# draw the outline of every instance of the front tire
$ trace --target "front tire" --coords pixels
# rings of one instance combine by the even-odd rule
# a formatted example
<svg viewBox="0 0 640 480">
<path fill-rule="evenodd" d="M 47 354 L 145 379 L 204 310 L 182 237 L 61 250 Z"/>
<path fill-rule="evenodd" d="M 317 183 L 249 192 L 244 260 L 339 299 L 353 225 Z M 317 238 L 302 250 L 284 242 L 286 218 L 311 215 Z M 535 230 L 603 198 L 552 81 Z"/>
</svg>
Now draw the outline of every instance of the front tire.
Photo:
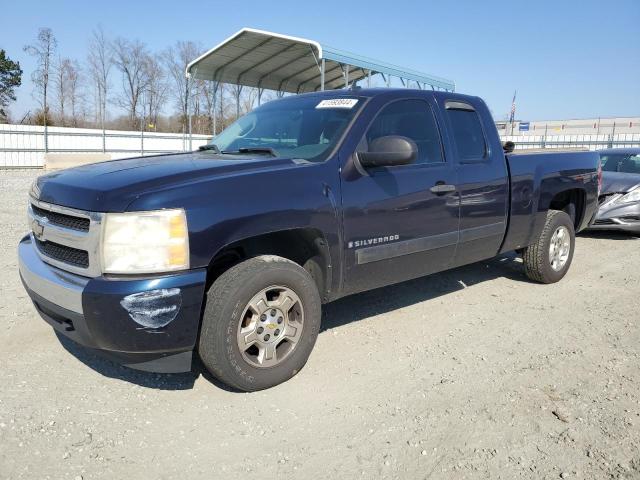
<svg viewBox="0 0 640 480">
<path fill-rule="evenodd" d="M 314 280 L 304 268 L 285 258 L 265 255 L 246 260 L 223 273 L 212 285 L 207 293 L 207 300 L 203 318 L 199 344 L 199 355 L 207 369 L 222 382 L 240 391 L 255 391 L 271 387 L 290 379 L 303 368 L 314 346 L 319 330 L 321 318 L 321 299 Z"/>
<path fill-rule="evenodd" d="M 523 254 L 526 275 L 531 279 L 538 282 L 548 284 L 557 282 L 565 276 L 571 264 L 575 246 L 575 233 L 573 223 L 569 215 L 563 211 L 549 210 L 547 214 L 546 223 L 536 243 L 525 248 Z"/>
</svg>

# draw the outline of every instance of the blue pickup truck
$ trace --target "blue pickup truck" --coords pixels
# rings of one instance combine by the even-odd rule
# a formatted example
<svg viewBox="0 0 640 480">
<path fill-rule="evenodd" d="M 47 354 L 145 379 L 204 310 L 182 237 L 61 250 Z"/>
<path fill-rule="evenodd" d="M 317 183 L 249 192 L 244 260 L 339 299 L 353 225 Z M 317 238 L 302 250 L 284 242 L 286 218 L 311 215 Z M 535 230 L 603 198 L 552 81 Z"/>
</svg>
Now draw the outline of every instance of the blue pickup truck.
<svg viewBox="0 0 640 480">
<path fill-rule="evenodd" d="M 272 387 L 292 377 L 305 365 L 319 333 L 322 304 L 349 295 L 483 260 L 512 250 L 522 254 L 525 275 L 539 283 L 555 283 L 565 275 L 573 258 L 575 232 L 588 227 L 596 211 L 600 180 L 598 155 L 590 152 L 505 155 L 489 110 L 481 98 L 446 92 L 400 89 L 355 89 L 290 96 L 253 109 L 196 152 L 111 161 L 46 174 L 37 179 L 30 190 L 28 212 L 31 231 L 19 242 L 19 267 L 22 281 L 40 315 L 60 333 L 129 367 L 156 372 L 190 371 L 194 351 L 213 375 L 236 390 L 251 391 Z"/>
</svg>

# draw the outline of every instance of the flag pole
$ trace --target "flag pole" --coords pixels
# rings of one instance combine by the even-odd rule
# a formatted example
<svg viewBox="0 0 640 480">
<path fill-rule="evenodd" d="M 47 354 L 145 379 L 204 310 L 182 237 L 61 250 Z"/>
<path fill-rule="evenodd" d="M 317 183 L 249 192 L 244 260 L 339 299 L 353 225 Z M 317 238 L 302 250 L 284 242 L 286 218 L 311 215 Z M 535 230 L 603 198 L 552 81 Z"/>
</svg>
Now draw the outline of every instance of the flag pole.
<svg viewBox="0 0 640 480">
<path fill-rule="evenodd" d="M 511 131 L 511 135 L 513 135 L 516 106 L 515 101 L 516 101 L 517 89 L 516 91 L 515 89 L 514 94 L 512 101 L 510 116 Z"/>
</svg>

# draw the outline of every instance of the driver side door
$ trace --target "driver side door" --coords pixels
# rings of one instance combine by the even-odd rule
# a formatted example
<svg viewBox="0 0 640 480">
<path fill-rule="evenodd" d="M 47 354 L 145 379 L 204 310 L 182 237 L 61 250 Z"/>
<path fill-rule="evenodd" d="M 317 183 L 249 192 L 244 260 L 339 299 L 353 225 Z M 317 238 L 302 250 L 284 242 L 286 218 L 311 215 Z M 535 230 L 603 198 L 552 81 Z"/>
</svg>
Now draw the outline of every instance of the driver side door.
<svg viewBox="0 0 640 480">
<path fill-rule="evenodd" d="M 358 161 L 355 155 L 351 155 L 342 173 L 343 222 L 345 251 L 343 291 L 353 293 L 394 283 L 447 269 L 452 262 L 458 241 L 459 211 L 456 171 L 445 153 L 437 119 L 437 110 L 432 103 L 432 98 L 406 98 L 391 100 L 381 107 L 366 129 L 356 149 L 363 152 L 374 139 L 384 136 L 397 135 L 410 138 L 418 147 L 416 162 L 406 165 L 366 168 L 352 164 Z"/>
</svg>

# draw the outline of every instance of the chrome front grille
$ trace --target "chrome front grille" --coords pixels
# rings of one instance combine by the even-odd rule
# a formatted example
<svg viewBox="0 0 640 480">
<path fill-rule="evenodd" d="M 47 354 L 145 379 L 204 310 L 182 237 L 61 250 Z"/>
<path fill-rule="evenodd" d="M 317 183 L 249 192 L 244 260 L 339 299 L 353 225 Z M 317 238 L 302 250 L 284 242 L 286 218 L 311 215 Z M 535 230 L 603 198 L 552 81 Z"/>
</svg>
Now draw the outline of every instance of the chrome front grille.
<svg viewBox="0 0 640 480">
<path fill-rule="evenodd" d="M 35 215 L 41 218 L 47 218 L 51 224 L 66 228 L 85 232 L 89 231 L 90 223 L 90 219 L 88 218 L 79 217 L 42 209 L 32 204 L 31 207 Z"/>
<path fill-rule="evenodd" d="M 85 269 L 89 267 L 89 260 L 87 251 L 61 245 L 51 241 L 41 241 L 35 237 L 35 244 L 39 251 L 52 259 L 73 265 Z"/>
<path fill-rule="evenodd" d="M 84 211 L 46 203 L 31 198 L 28 210 L 29 223 L 36 250 L 42 260 L 61 269 L 89 277 L 96 277 L 101 274 L 100 255 L 100 236 L 103 217 L 102 213 Z"/>
</svg>

